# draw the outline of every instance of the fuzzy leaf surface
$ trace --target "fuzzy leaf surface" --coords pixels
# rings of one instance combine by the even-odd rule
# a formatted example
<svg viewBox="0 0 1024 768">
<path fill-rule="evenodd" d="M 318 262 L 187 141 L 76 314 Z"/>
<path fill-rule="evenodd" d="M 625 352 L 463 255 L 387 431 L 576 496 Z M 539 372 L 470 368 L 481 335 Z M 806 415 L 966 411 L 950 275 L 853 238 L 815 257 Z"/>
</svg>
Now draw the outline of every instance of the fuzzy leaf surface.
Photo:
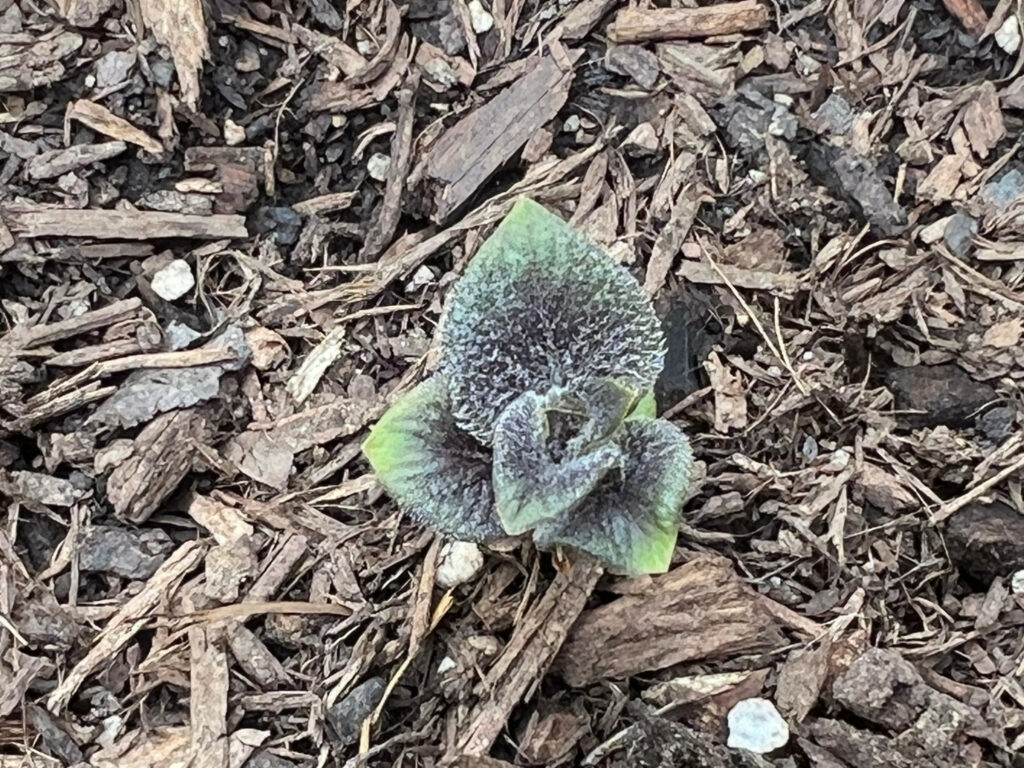
<svg viewBox="0 0 1024 768">
<path fill-rule="evenodd" d="M 596 489 L 563 515 L 543 521 L 534 529 L 533 538 L 539 548 L 550 549 L 557 545 L 585 552 L 599 559 L 610 572 L 622 574 L 662 573 L 668 569 L 675 544 L 681 504 L 693 476 L 693 460 L 690 445 L 683 432 L 669 422 L 660 420 L 627 420 L 615 438 L 625 456 L 621 472 L 611 471 Z"/>
<path fill-rule="evenodd" d="M 578 453 L 570 447 L 581 429 L 588 425 L 588 413 L 581 402 L 558 387 L 542 395 L 534 392 L 524 393 L 505 409 L 495 427 L 493 479 L 497 514 L 506 531 L 514 536 L 524 533 L 543 521 L 558 518 L 580 502 L 622 458 L 618 445 L 608 442 L 584 453 Z"/>
<path fill-rule="evenodd" d="M 411 517 L 443 534 L 465 541 L 485 541 L 500 538 L 505 535 L 495 514 L 491 481 L 491 451 L 456 426 L 452 417 L 446 384 L 442 377 L 435 375 L 421 383 L 393 404 L 372 429 L 362 449 L 381 482 L 390 494 Z"/>
<path fill-rule="evenodd" d="M 457 423 L 484 443 L 490 444 L 496 419 L 515 398 L 528 391 L 545 392 L 554 385 L 573 389 L 586 379 L 608 377 L 643 392 L 650 390 L 664 363 L 664 336 L 650 301 L 629 273 L 560 218 L 533 201 L 521 199 L 483 245 L 455 286 L 443 319 L 440 368 L 448 381 Z"/>
</svg>

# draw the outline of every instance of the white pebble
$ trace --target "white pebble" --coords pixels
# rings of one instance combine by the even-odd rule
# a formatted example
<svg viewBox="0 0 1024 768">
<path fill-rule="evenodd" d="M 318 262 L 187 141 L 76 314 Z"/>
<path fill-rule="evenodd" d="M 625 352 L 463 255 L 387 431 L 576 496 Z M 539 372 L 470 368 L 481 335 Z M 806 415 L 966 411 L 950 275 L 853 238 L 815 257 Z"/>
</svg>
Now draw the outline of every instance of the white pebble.
<svg viewBox="0 0 1024 768">
<path fill-rule="evenodd" d="M 450 656 L 445 656 L 438 665 L 437 672 L 438 674 L 442 675 L 451 670 L 456 668 L 457 664 Z"/>
<path fill-rule="evenodd" d="M 1007 54 L 1013 54 L 1017 52 L 1020 47 L 1022 39 L 1019 23 L 1015 15 L 1009 15 L 1000 27 L 994 34 L 995 41 Z"/>
<path fill-rule="evenodd" d="M 482 34 L 488 31 L 493 27 L 494 21 L 493 17 L 483 6 L 480 0 L 471 0 L 468 4 L 468 9 L 470 14 L 472 27 L 477 34 Z"/>
<path fill-rule="evenodd" d="M 387 177 L 391 161 L 390 157 L 382 153 L 376 153 L 371 156 L 367 162 L 367 171 L 370 176 L 378 181 L 384 181 Z"/>
<path fill-rule="evenodd" d="M 230 146 L 237 146 L 245 142 L 246 138 L 245 129 L 229 118 L 226 118 L 224 124 L 224 135 L 226 143 Z"/>
<path fill-rule="evenodd" d="M 1012 594 L 1020 596 L 1024 596 L 1024 568 L 1013 573 L 1010 580 Z"/>
<path fill-rule="evenodd" d="M 484 560 L 482 553 L 476 544 L 468 542 L 449 542 L 442 547 L 440 554 L 440 562 L 437 568 L 435 579 L 437 585 L 444 589 L 449 589 L 465 583 L 471 580 L 483 566 Z"/>
<path fill-rule="evenodd" d="M 411 292 L 427 285 L 434 281 L 435 277 L 430 268 L 425 265 L 421 265 L 416 271 L 406 285 L 407 292 Z"/>
<path fill-rule="evenodd" d="M 154 274 L 151 283 L 151 287 L 156 294 L 166 301 L 175 301 L 189 292 L 195 285 L 195 281 L 188 263 L 180 259 L 175 259 Z"/>
<path fill-rule="evenodd" d="M 761 698 L 751 698 L 739 702 L 728 712 L 728 726 L 729 730 L 727 746 L 736 749 L 743 749 L 760 754 L 765 754 L 785 746 L 789 738 L 789 727 L 771 701 Z"/>
</svg>

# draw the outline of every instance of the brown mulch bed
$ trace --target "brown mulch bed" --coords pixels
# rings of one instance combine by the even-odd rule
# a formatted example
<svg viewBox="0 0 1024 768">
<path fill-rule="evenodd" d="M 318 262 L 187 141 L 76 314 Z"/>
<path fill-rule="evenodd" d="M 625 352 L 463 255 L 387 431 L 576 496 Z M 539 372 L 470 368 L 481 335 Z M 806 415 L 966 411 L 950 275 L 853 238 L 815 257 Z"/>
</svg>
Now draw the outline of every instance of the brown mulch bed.
<svg viewBox="0 0 1024 768">
<path fill-rule="evenodd" d="M 1020 157 L 1024 94 L 1021 5 L 1005 0 L 825 0 L 704 4 L 601 0 L 0 0 L 0 510 L 0 768 L 19 766 L 665 766 L 812 768 L 1024 766 L 1024 162 Z M 657 393 L 660 411 L 691 435 L 702 476 L 690 494 L 672 571 L 652 578 L 612 578 L 587 562 L 559 563 L 520 539 L 483 549 L 444 542 L 405 518 L 384 494 L 358 451 L 370 423 L 433 366 L 437 323 L 448 290 L 496 223 L 523 194 L 557 211 L 634 272 L 663 317 L 671 346 Z M 729 712 L 744 699 L 764 699 L 787 721 L 787 743 L 763 755 L 729 746 Z"/>
</svg>

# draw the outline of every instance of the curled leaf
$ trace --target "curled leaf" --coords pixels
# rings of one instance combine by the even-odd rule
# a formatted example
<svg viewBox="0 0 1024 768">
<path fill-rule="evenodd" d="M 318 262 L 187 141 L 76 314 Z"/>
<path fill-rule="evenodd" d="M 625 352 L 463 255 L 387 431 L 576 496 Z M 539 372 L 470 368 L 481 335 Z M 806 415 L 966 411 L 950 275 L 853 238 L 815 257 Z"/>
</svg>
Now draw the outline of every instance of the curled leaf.
<svg viewBox="0 0 1024 768">
<path fill-rule="evenodd" d="M 641 392 L 651 389 L 664 361 L 664 337 L 650 301 L 633 277 L 556 215 L 530 200 L 521 199 L 481 248 L 454 289 L 442 325 L 441 370 L 447 378 L 457 424 L 488 445 L 498 416 L 515 398 L 528 391 L 545 392 L 555 385 L 575 389 L 587 379 L 612 378 Z"/>
<path fill-rule="evenodd" d="M 636 402 L 632 410 L 627 417 L 630 420 L 654 419 L 657 415 L 657 403 L 653 392 L 648 392 Z"/>
<path fill-rule="evenodd" d="M 621 471 L 610 471 L 596 489 L 573 508 L 560 516 L 543 520 L 533 531 L 534 542 L 543 550 L 561 546 L 585 552 L 601 560 L 611 572 L 623 574 L 661 573 L 668 570 L 675 544 L 681 504 L 693 474 L 693 461 L 690 445 L 683 432 L 669 422 L 657 420 L 627 420 L 615 438 L 625 456 Z"/>
<path fill-rule="evenodd" d="M 618 429 L 641 399 L 637 390 L 621 382 L 611 379 L 603 378 L 584 380 L 572 394 L 582 408 L 585 414 L 585 421 L 574 438 L 569 441 L 569 450 L 580 455 L 594 445 L 609 439 Z"/>
<path fill-rule="evenodd" d="M 491 484 L 491 452 L 457 426 L 453 420 L 445 380 L 437 375 L 424 381 L 393 404 L 372 429 L 362 449 L 381 482 L 392 496 L 412 517 L 442 533 L 464 541 L 485 541 L 503 537 L 504 533 L 495 514 Z"/>
<path fill-rule="evenodd" d="M 587 452 L 579 452 L 574 446 L 581 432 L 592 431 L 590 417 L 581 400 L 560 388 L 553 388 L 543 395 L 533 392 L 524 393 L 504 410 L 495 428 L 493 481 L 497 514 L 506 531 L 514 536 L 524 533 L 543 521 L 553 519 L 565 513 L 591 492 L 606 473 L 621 461 L 621 451 L 614 443 L 606 442 Z"/>
</svg>

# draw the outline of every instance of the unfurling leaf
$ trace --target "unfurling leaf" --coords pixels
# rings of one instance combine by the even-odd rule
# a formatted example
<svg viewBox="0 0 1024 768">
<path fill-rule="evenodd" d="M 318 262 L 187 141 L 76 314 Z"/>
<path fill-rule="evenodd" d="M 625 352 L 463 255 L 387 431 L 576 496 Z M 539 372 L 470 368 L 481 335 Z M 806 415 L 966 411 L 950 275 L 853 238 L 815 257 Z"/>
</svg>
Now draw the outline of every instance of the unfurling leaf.
<svg viewBox="0 0 1024 768">
<path fill-rule="evenodd" d="M 499 419 L 494 431 L 494 489 L 497 514 L 506 531 L 514 536 L 525 533 L 540 523 L 563 515 L 593 490 L 608 471 L 621 462 L 623 454 L 614 443 L 605 443 L 588 452 L 581 451 L 575 445 L 582 431 L 588 431 L 590 415 L 581 401 L 561 388 L 553 388 L 543 395 L 528 391 L 507 407 Z"/>
<path fill-rule="evenodd" d="M 650 390 L 664 363 L 664 338 L 650 301 L 630 274 L 556 215 L 530 200 L 521 199 L 481 248 L 454 289 L 442 323 L 441 370 L 447 378 L 457 424 L 486 444 L 491 444 L 496 419 L 511 402 L 527 391 L 544 393 L 554 385 L 576 390 L 583 381 L 606 376 L 644 393 Z"/>
<path fill-rule="evenodd" d="M 657 417 L 652 387 L 664 363 L 664 339 L 651 302 L 630 274 L 552 213 L 529 200 L 520 200 L 480 249 L 453 290 L 441 324 L 439 372 L 394 404 L 374 427 L 363 448 L 378 477 L 400 506 L 420 521 L 456 539 L 483 541 L 530 532 L 538 548 L 587 552 L 617 574 L 663 573 L 672 560 L 681 505 L 692 477 L 693 455 L 683 432 Z"/>
<path fill-rule="evenodd" d="M 654 419 L 657 415 L 657 406 L 655 396 L 653 392 L 649 392 L 637 401 L 631 412 L 626 418 L 630 420 L 645 419 Z"/>
<path fill-rule="evenodd" d="M 436 375 L 420 384 L 393 404 L 373 428 L 363 446 L 363 451 L 381 482 L 396 501 L 415 519 L 443 533 L 464 541 L 485 541 L 499 538 L 505 535 L 495 514 L 491 482 L 491 452 L 457 427 L 453 419 L 444 379 Z"/>
<path fill-rule="evenodd" d="M 601 560 L 610 571 L 623 574 L 658 573 L 666 571 L 670 564 L 676 538 L 681 504 L 693 475 L 693 460 L 689 442 L 680 430 L 668 422 L 657 420 L 627 420 L 616 438 L 624 455 L 623 469 L 610 471 L 594 491 L 564 515 L 546 520 L 535 528 L 532 536 L 539 548 L 549 549 L 560 546 L 585 552 Z"/>
<path fill-rule="evenodd" d="M 573 394 L 585 413 L 585 422 L 580 428 L 577 435 L 569 442 L 569 450 L 578 453 L 584 452 L 591 446 L 606 440 L 614 434 L 640 401 L 639 392 L 627 385 L 615 380 L 602 378 L 586 380 L 581 383 Z"/>
</svg>

